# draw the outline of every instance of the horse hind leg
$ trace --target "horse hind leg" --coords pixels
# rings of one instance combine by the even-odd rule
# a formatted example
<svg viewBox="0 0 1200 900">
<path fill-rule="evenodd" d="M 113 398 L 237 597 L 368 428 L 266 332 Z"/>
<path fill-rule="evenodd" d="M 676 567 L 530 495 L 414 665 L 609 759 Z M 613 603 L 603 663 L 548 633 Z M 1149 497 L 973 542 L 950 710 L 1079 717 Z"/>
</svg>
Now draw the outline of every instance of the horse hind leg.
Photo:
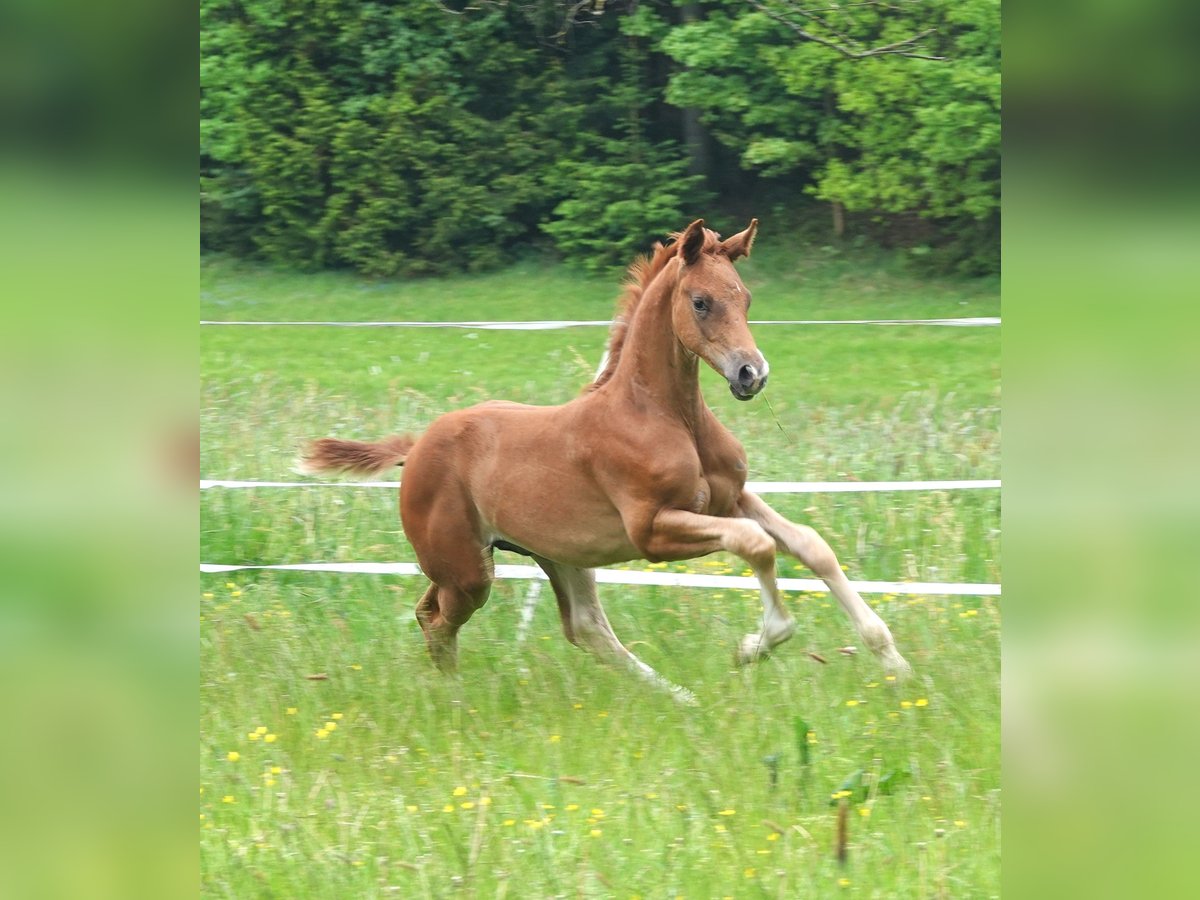
<svg viewBox="0 0 1200 900">
<path fill-rule="evenodd" d="M 443 564 L 437 567 L 437 579 L 431 584 L 416 606 L 415 614 L 425 636 L 427 648 L 434 663 L 443 672 L 452 673 L 457 670 L 457 638 L 459 630 L 488 599 L 492 578 L 490 559 L 484 560 L 485 550 L 480 547 L 476 562 L 453 567 Z"/>
<path fill-rule="evenodd" d="M 535 556 L 534 560 L 547 574 L 556 597 L 565 636 L 571 643 L 606 660 L 614 660 L 626 666 L 656 687 L 668 691 L 677 701 L 690 705 L 697 704 L 695 696 L 688 690 L 667 680 L 625 647 L 616 637 L 598 598 L 593 570 L 576 568 Z"/>
</svg>

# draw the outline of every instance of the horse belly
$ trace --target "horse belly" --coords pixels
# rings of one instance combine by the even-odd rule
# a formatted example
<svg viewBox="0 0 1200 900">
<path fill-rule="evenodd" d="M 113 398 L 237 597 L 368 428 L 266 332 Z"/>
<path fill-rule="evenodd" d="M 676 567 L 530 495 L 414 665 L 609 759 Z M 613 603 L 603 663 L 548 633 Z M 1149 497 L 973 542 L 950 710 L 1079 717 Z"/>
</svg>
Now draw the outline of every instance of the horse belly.
<svg viewBox="0 0 1200 900">
<path fill-rule="evenodd" d="M 636 558 L 638 554 L 630 541 L 621 517 L 607 500 L 579 483 L 565 484 L 548 478 L 534 490 L 501 483 L 496 493 L 499 497 L 480 511 L 494 538 L 519 546 L 539 556 L 576 567 L 591 568 Z"/>
</svg>

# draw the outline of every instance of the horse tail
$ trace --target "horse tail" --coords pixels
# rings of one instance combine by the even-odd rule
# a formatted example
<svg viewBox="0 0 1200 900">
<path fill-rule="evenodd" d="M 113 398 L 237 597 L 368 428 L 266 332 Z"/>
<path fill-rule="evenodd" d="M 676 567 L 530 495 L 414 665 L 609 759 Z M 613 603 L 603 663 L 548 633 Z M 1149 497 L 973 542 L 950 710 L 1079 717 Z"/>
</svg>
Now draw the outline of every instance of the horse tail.
<svg viewBox="0 0 1200 900">
<path fill-rule="evenodd" d="M 415 436 L 405 434 L 390 436 L 375 442 L 365 442 L 327 438 L 315 440 L 308 447 L 304 455 L 297 461 L 296 470 L 302 474 L 315 474 L 327 472 L 346 472 L 359 475 L 376 475 L 390 468 L 402 465 L 416 442 Z"/>
</svg>

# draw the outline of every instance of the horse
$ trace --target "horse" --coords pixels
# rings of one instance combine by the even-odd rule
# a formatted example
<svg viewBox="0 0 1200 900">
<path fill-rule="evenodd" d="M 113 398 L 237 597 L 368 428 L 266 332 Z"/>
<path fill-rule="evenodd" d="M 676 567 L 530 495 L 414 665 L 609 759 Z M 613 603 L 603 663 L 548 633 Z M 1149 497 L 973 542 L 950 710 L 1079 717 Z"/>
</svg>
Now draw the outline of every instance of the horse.
<svg viewBox="0 0 1200 900">
<path fill-rule="evenodd" d="M 636 560 L 678 562 L 725 550 L 745 561 L 759 582 L 763 613 L 758 630 L 741 638 L 734 657 L 739 666 L 762 658 L 793 635 L 796 623 L 783 604 L 776 580 L 776 552 L 790 553 L 825 582 L 867 645 L 891 674 L 908 674 L 910 666 L 897 650 L 890 629 L 854 589 L 827 542 L 810 526 L 790 522 L 745 487 L 748 457 L 739 441 L 720 423 L 701 395 L 699 361 L 721 374 L 736 399 L 749 402 L 767 385 L 770 368 L 751 335 L 747 319 L 751 298 L 733 263 L 750 255 L 759 220 L 724 241 L 699 218 L 632 264 L 599 373 L 580 395 L 563 405 L 550 407 L 495 400 L 441 415 L 420 436 L 398 435 L 371 442 L 323 438 L 312 442 L 298 466 L 305 473 L 345 472 L 371 476 L 403 464 L 399 506 L 403 528 L 430 583 L 415 609 L 432 661 L 443 671 L 456 671 L 458 631 L 487 601 L 494 575 L 493 554 L 497 548 L 530 556 L 552 584 L 566 640 L 601 657 L 618 660 L 686 702 L 695 702 L 690 692 L 667 681 L 632 653 L 615 636 L 597 595 L 594 568 Z"/>
</svg>

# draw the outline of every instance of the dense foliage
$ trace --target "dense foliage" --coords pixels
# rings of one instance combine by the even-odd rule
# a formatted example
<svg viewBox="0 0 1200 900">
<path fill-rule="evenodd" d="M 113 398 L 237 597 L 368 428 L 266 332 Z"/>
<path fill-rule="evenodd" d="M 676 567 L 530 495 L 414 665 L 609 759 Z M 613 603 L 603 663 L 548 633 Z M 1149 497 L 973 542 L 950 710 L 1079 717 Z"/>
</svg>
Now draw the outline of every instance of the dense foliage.
<svg viewBox="0 0 1200 900">
<path fill-rule="evenodd" d="M 903 240 L 938 267 L 973 272 L 994 270 L 998 252 L 999 150 L 999 2 L 984 0 L 807 5 L 799 0 L 684 3 L 620 0 L 453 3 L 344 0 L 202 0 L 201 174 L 204 246 L 312 267 L 346 266 L 379 275 L 491 267 L 515 250 L 549 239 L 562 254 L 594 269 L 622 261 L 657 236 L 718 205 L 738 209 L 751 196 L 774 207 L 823 202 L 833 211 L 830 228 L 869 229 L 873 236 Z"/>
</svg>

